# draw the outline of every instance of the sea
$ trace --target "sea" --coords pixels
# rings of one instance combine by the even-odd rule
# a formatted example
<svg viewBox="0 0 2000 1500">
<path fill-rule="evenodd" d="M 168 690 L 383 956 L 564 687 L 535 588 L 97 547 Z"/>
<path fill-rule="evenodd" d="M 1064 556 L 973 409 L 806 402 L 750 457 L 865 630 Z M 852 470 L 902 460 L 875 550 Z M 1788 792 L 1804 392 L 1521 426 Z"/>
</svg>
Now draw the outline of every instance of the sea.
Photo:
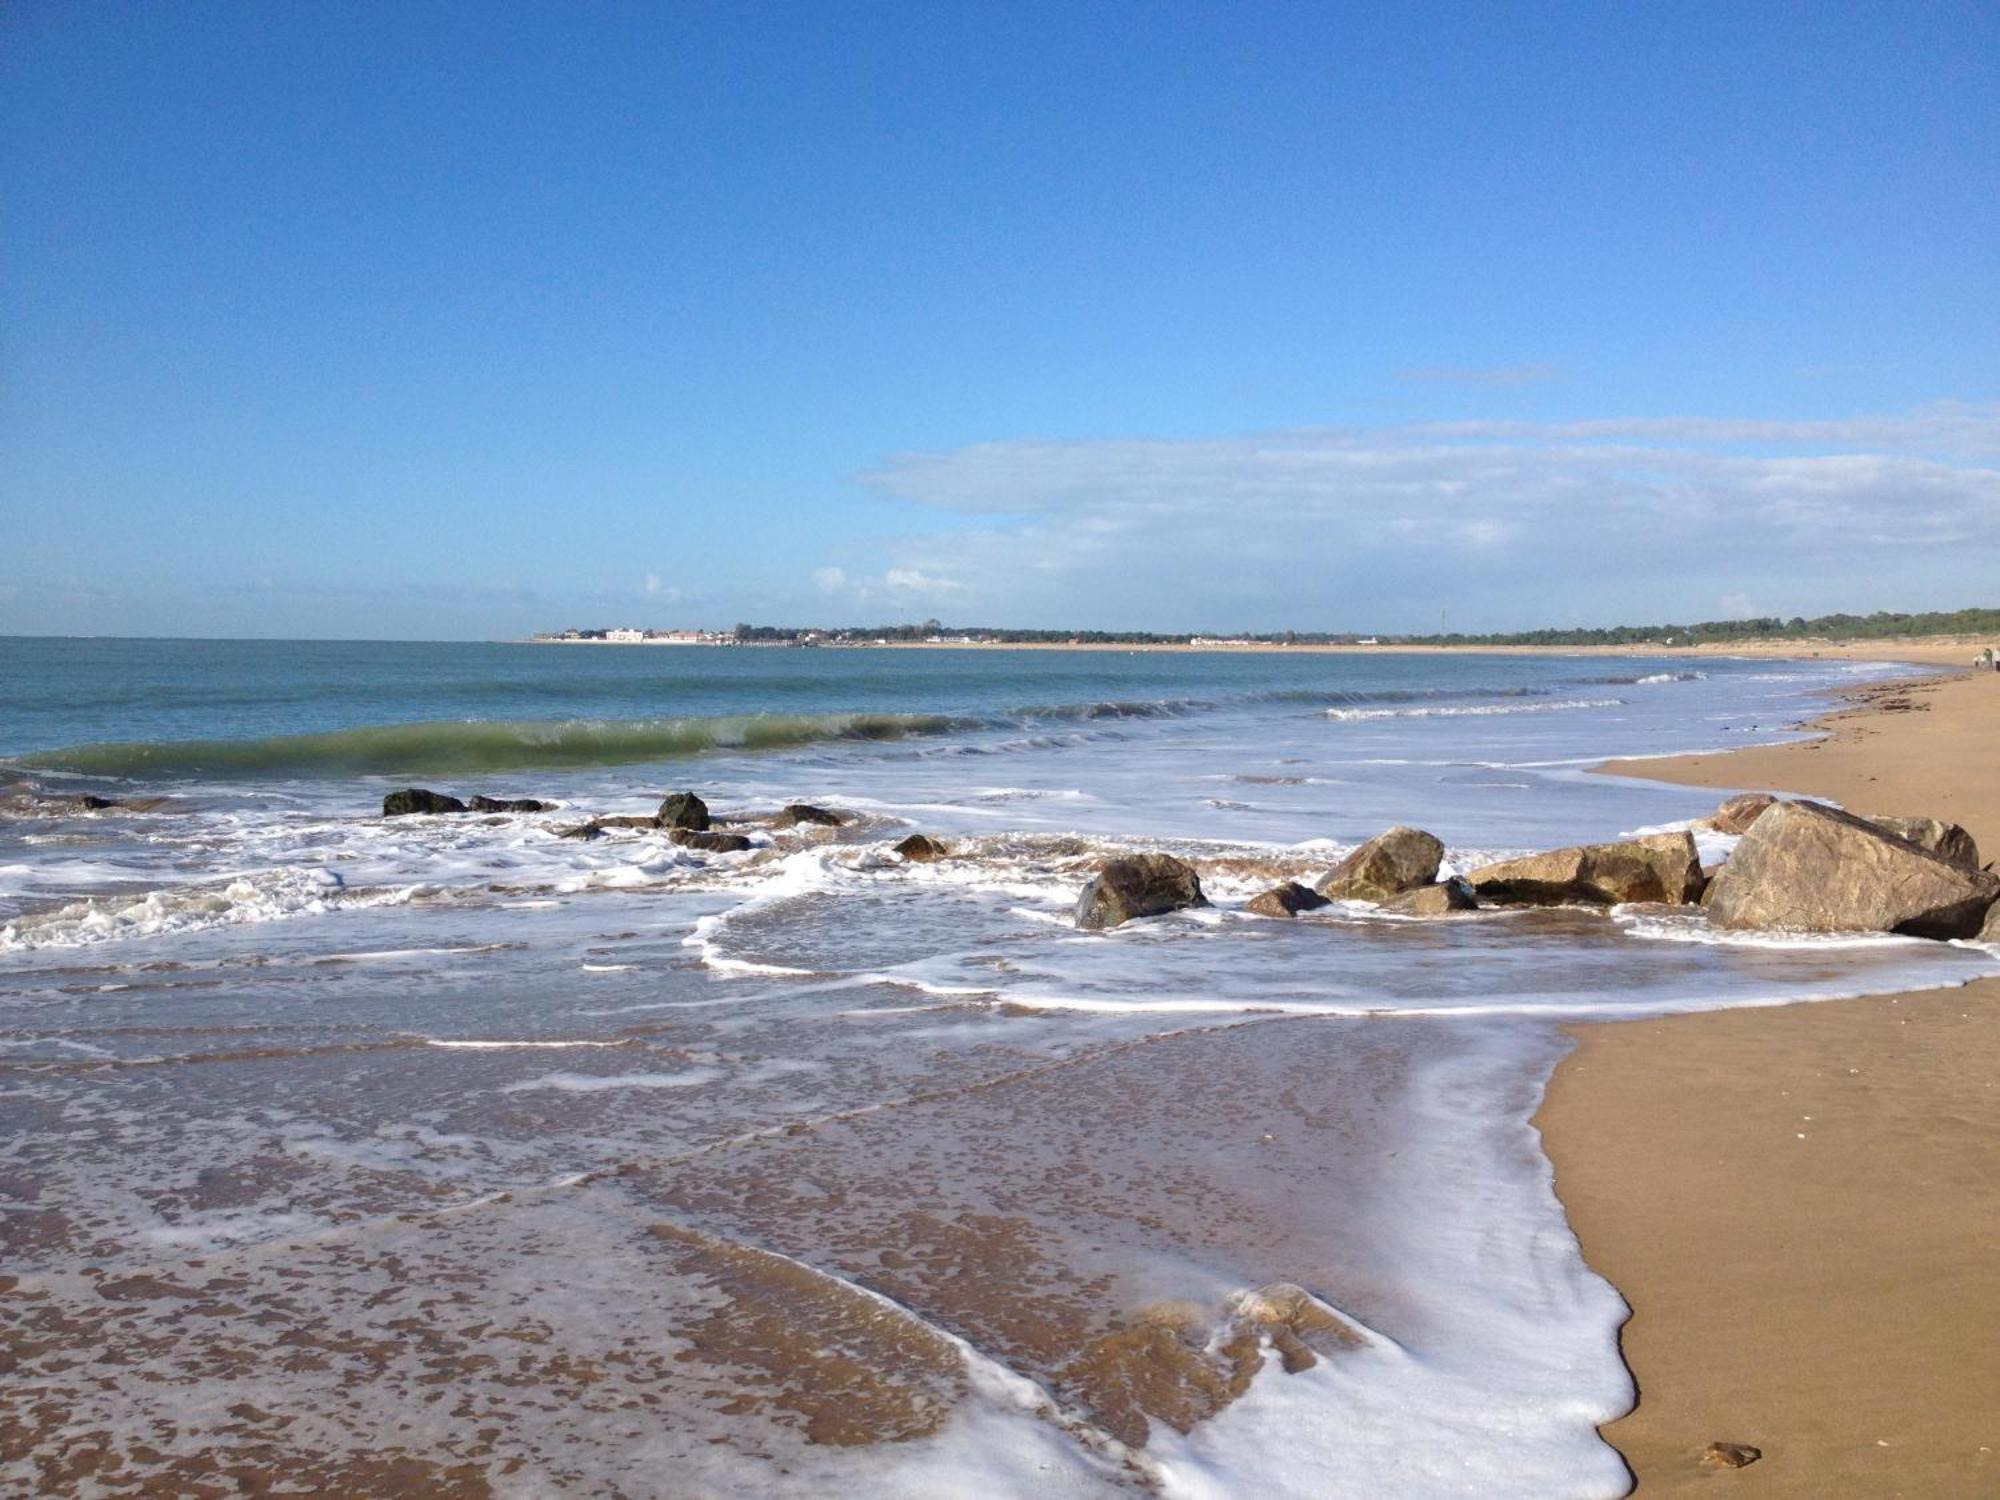
<svg viewBox="0 0 2000 1500">
<path fill-rule="evenodd" d="M 0 641 L 0 1351 L 9 1372 L 0 1489 L 95 1497 L 265 1485 L 269 1492 L 537 1496 L 1621 1496 L 1630 1476 L 1596 1430 L 1634 1400 L 1616 1341 L 1626 1304 L 1581 1258 L 1531 1119 L 1573 1021 L 1954 986 L 1994 966 L 1986 950 L 1914 940 L 1715 933 L 1695 909 L 1496 910 L 1422 921 L 1345 903 L 1286 922 L 1241 910 L 1277 880 L 1313 878 L 1391 824 L 1430 829 L 1458 871 L 1513 853 L 1692 825 L 1724 794 L 1592 772 L 1596 762 L 1790 739 L 1842 689 L 1908 669 L 1842 662 L 1595 656 L 633 647 L 484 644 L 12 639 Z M 1105 858 L 1161 850 L 1194 862 L 1212 904 L 1101 933 L 1076 930 L 1077 893 Z M 705 853 L 644 827 L 565 837 L 595 816 L 640 815 L 689 790 L 753 847 Z M 545 812 L 382 817 L 383 795 L 401 787 L 555 803 Z M 843 824 L 773 827 L 767 815 L 795 801 L 835 810 Z M 949 857 L 919 864 L 892 852 L 913 831 L 943 841 Z"/>
</svg>

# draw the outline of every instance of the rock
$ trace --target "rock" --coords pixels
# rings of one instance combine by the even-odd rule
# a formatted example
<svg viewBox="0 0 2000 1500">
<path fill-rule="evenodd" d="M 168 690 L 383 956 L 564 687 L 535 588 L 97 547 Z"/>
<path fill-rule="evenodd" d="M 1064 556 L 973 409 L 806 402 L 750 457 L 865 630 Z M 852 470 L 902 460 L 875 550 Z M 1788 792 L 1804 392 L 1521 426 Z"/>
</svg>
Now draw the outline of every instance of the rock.
<svg viewBox="0 0 2000 1500">
<path fill-rule="evenodd" d="M 919 833 L 907 836 L 894 846 L 893 851 L 907 861 L 925 863 L 946 857 L 948 853 L 947 847 L 940 841 Z"/>
<path fill-rule="evenodd" d="M 848 821 L 847 816 L 808 804 L 791 804 L 782 809 L 770 822 L 773 828 L 785 828 L 803 824 L 811 824 L 837 827 Z"/>
<path fill-rule="evenodd" d="M 383 817 L 423 814 L 462 813 L 468 810 L 466 804 L 458 799 L 421 788 L 408 788 L 387 794 L 384 799 L 382 813 Z"/>
<path fill-rule="evenodd" d="M 1301 912 L 1324 907 L 1331 903 L 1328 898 L 1297 882 L 1288 882 L 1260 893 L 1245 904 L 1244 911 L 1268 917 L 1291 918 Z"/>
<path fill-rule="evenodd" d="M 1454 879 L 1416 888 L 1381 904 L 1383 912 L 1418 917 L 1433 917 L 1446 915 L 1452 912 L 1476 909 L 1479 904 L 1472 890 L 1463 880 Z"/>
<path fill-rule="evenodd" d="M 708 829 L 711 820 L 707 806 L 701 798 L 690 791 L 671 794 L 661 802 L 658 812 L 658 822 L 660 826 L 700 831 Z"/>
<path fill-rule="evenodd" d="M 1722 864 L 1706 865 L 1700 867 L 1700 875 L 1702 886 L 1700 894 L 1697 900 L 1698 904 L 1705 908 L 1709 905 L 1715 878 L 1722 868 Z"/>
<path fill-rule="evenodd" d="M 684 827 L 675 827 L 670 830 L 670 838 L 678 845 L 708 852 L 740 852 L 752 848 L 752 841 L 745 835 L 701 830 Z"/>
<path fill-rule="evenodd" d="M 482 796 L 474 796 L 470 801 L 470 811 L 482 813 L 534 813 L 555 810 L 555 804 L 533 799 L 498 799 Z"/>
<path fill-rule="evenodd" d="M 1750 1445 L 1724 1441 L 1717 1441 L 1709 1444 L 1702 1452 L 1700 1461 L 1704 1466 L 1721 1469 L 1740 1469 L 1758 1461 L 1763 1456 L 1760 1449 Z"/>
<path fill-rule="evenodd" d="M 1434 882 L 1444 851 L 1441 842 L 1426 831 L 1399 825 L 1359 846 L 1317 883 L 1318 893 L 1333 900 L 1387 901 L 1396 895 Z"/>
<path fill-rule="evenodd" d="M 658 829 L 663 825 L 658 815 L 608 815 L 592 820 L 598 828 Z"/>
<path fill-rule="evenodd" d="M 1761 816 L 1716 877 L 1709 903 L 1709 920 L 1723 929 L 1770 928 L 1817 932 L 1874 931 L 1944 939 L 1969 937 L 1978 931 L 2000 891 L 2000 878 L 1981 871 L 1968 871 L 1857 816 L 1816 804 L 1784 801 Z"/>
<path fill-rule="evenodd" d="M 1866 821 L 1935 854 L 1961 869 L 1975 872 L 1979 867 L 1979 851 L 1973 838 L 1962 826 L 1927 817 L 1896 817 L 1868 816 Z"/>
<path fill-rule="evenodd" d="M 1489 903 L 1546 905 L 1579 902 L 1606 904 L 1633 902 L 1691 903 L 1702 891 L 1701 869 L 1693 837 L 1684 831 L 1613 843 L 1567 848 L 1505 861 L 1473 870 L 1466 878 L 1480 901 Z"/>
<path fill-rule="evenodd" d="M 1081 893 L 1076 908 L 1076 925 L 1082 930 L 1106 930 L 1137 918 L 1162 914 L 1174 910 L 1208 905 L 1195 870 L 1181 859 L 1158 853 L 1114 859 L 1106 863 Z"/>
<path fill-rule="evenodd" d="M 597 821 L 591 821 L 580 825 L 558 831 L 557 836 L 561 838 L 587 841 L 597 839 L 603 836 L 603 828 Z"/>
<path fill-rule="evenodd" d="M 1709 821 L 1716 832 L 1727 834 L 1743 834 L 1767 808 L 1775 804 L 1778 799 L 1770 794 L 1752 792 L 1731 797 L 1720 805 Z"/>
<path fill-rule="evenodd" d="M 1983 943 L 2000 945 L 2000 901 L 1997 901 L 1988 911 L 1977 940 Z"/>
</svg>

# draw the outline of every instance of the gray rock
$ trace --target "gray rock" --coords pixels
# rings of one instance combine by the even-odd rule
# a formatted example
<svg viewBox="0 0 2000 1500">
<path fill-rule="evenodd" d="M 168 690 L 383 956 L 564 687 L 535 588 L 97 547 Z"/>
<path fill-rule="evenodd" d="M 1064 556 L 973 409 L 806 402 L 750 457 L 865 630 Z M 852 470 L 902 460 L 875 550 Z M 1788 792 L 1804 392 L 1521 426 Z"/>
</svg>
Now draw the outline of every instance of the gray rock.
<svg viewBox="0 0 2000 1500">
<path fill-rule="evenodd" d="M 1296 916 L 1299 912 L 1317 909 L 1331 904 L 1328 898 L 1297 882 L 1287 882 L 1258 894 L 1245 904 L 1244 911 L 1268 917 L 1287 918 Z"/>
<path fill-rule="evenodd" d="M 1329 899 L 1384 902 L 1399 894 L 1434 882 L 1444 851 L 1442 843 L 1426 831 L 1398 825 L 1358 847 L 1317 883 L 1318 892 Z"/>
<path fill-rule="evenodd" d="M 893 847 L 893 851 L 907 861 L 925 863 L 948 857 L 948 848 L 942 842 L 919 833 L 907 836 Z"/>
<path fill-rule="evenodd" d="M 381 814 L 385 817 L 426 814 L 464 813 L 468 810 L 466 804 L 459 799 L 422 788 L 407 788 L 385 795 Z"/>
<path fill-rule="evenodd" d="M 849 820 L 844 815 L 808 804 L 791 804 L 782 809 L 771 821 L 772 828 L 784 828 L 805 824 L 839 827 Z"/>
<path fill-rule="evenodd" d="M 1454 879 L 1416 888 L 1381 904 L 1382 912 L 1419 917 L 1437 917 L 1456 912 L 1476 909 L 1479 904 L 1473 891 L 1464 880 Z"/>
<path fill-rule="evenodd" d="M 1571 847 L 1493 864 L 1473 871 L 1466 878 L 1479 900 L 1484 903 L 1547 905 L 1574 903 L 1612 904 L 1632 902 L 1693 903 L 1704 887 L 1693 836 L 1684 831 L 1613 843 Z"/>
<path fill-rule="evenodd" d="M 690 791 L 668 795 L 661 803 L 657 814 L 660 826 L 701 831 L 710 827 L 710 816 L 705 801 Z"/>
<path fill-rule="evenodd" d="M 482 796 L 475 796 L 470 801 L 470 810 L 479 813 L 534 813 L 555 810 L 555 804 L 533 799 L 498 799 Z"/>
<path fill-rule="evenodd" d="M 1935 854 L 1961 869 L 1972 871 L 1979 869 L 1979 852 L 1972 836 L 1961 825 L 1927 817 L 1903 817 L 1867 816 L 1866 821 Z"/>
<path fill-rule="evenodd" d="M 740 852 L 752 848 L 752 841 L 744 835 L 694 829 L 683 827 L 675 827 L 670 830 L 670 838 L 675 844 L 707 852 Z"/>
<path fill-rule="evenodd" d="M 2000 892 L 2000 880 L 1984 872 L 1964 869 L 1861 818 L 1818 804 L 1787 802 L 1767 811 L 1744 837 L 1715 879 L 1708 905 L 1710 921 L 1722 928 L 1892 932 L 1942 939 L 1969 937 L 1977 933 Z"/>
<path fill-rule="evenodd" d="M 1209 904 L 1202 891 L 1196 870 L 1183 861 L 1165 854 L 1147 854 L 1110 860 L 1085 887 L 1077 902 L 1075 923 L 1082 930 L 1106 930 L 1134 919 Z"/>
</svg>

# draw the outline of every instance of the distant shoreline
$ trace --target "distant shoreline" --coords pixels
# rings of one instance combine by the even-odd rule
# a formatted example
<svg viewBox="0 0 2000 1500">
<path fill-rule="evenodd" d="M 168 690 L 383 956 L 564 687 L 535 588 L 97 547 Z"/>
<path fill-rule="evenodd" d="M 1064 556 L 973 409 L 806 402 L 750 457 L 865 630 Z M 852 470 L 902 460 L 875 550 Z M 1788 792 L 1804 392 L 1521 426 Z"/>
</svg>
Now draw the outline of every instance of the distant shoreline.
<svg viewBox="0 0 2000 1500">
<path fill-rule="evenodd" d="M 997 651 L 1189 654 L 1193 655 L 1498 655 L 1813 658 L 1963 666 L 1993 638 L 1967 635 L 1843 640 L 1750 640 L 1673 645 L 1638 643 L 1617 645 L 1357 644 L 1256 642 L 1233 645 L 1167 643 L 971 642 L 819 642 L 805 647 L 786 642 L 708 643 L 660 640 L 630 641 L 530 639 L 502 643 L 552 646 L 677 647 L 707 651 L 726 644 L 729 649 L 990 652 Z"/>
</svg>

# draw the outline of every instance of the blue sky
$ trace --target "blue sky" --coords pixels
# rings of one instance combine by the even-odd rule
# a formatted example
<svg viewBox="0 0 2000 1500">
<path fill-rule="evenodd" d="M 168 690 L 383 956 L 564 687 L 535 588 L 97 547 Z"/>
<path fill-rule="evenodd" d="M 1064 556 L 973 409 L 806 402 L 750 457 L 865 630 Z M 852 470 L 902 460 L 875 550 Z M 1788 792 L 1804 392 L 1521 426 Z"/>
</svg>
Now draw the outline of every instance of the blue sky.
<svg viewBox="0 0 2000 1500">
<path fill-rule="evenodd" d="M 489 637 L 570 624 L 916 620 L 1214 629 L 1465 628 L 2000 602 L 2000 11 L 1989 4 L 1659 5 L 76 4 L 23 0 L 0 8 L 0 522 L 0 632 Z"/>
</svg>

